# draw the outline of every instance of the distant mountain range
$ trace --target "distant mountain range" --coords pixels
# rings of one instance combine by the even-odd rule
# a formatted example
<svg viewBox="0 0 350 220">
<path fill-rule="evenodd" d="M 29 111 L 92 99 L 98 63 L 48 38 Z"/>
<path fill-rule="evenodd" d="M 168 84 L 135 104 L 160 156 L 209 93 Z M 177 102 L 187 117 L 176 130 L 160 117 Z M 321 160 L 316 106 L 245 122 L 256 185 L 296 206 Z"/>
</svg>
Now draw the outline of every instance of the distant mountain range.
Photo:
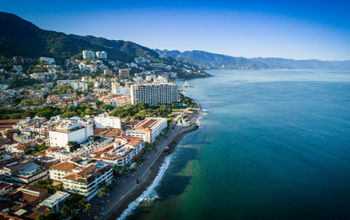
<svg viewBox="0 0 350 220">
<path fill-rule="evenodd" d="M 253 58 L 235 57 L 195 50 L 182 52 L 175 50 L 154 50 L 129 41 L 117 40 L 109 40 L 104 38 L 91 36 L 81 36 L 52 31 L 43 30 L 31 23 L 13 14 L 0 12 L 0 55 L 8 57 L 17 56 L 31 57 L 34 58 L 42 56 L 54 57 L 57 61 L 62 61 L 73 56 L 80 56 L 82 50 L 87 49 L 98 51 L 103 50 L 107 52 L 110 59 L 119 60 L 123 62 L 132 62 L 134 58 L 140 56 L 152 59 L 160 59 L 167 62 L 172 62 L 176 59 L 178 61 L 197 65 L 203 68 L 219 68 L 242 69 L 307 69 L 315 68 L 326 69 L 341 69 L 350 70 L 350 61 L 331 61 L 309 60 L 299 60 L 276 58 Z"/>
<path fill-rule="evenodd" d="M 279 58 L 253 58 L 235 57 L 219 54 L 211 53 L 203 51 L 196 50 L 181 52 L 177 50 L 164 50 L 154 49 L 162 57 L 171 57 L 178 60 L 185 62 L 193 63 L 203 68 L 215 68 L 238 69 L 331 69 L 346 70 L 350 70 L 350 61 L 324 61 L 311 59 L 309 60 L 299 60 Z"/>
<path fill-rule="evenodd" d="M 103 50 L 107 52 L 109 58 L 127 62 L 133 61 L 134 58 L 140 56 L 154 58 L 159 58 L 159 55 L 155 51 L 132 42 L 120 40 L 109 40 L 104 38 L 89 36 L 68 35 L 64 33 L 44 30 L 25 20 L 13 14 L 0 12 L 0 55 L 8 57 L 15 56 L 33 57 L 34 58 L 42 56 L 54 57 L 58 60 L 63 60 L 82 53 L 80 52 L 85 49 L 89 49 L 99 51 Z"/>
</svg>

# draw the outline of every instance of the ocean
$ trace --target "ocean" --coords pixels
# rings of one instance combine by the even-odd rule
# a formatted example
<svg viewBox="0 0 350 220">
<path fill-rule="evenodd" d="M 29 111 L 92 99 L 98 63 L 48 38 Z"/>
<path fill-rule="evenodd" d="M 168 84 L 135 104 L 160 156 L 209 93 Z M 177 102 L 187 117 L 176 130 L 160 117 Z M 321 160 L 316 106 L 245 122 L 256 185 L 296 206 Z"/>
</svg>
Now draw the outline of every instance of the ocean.
<svg viewBox="0 0 350 220">
<path fill-rule="evenodd" d="M 131 209 L 126 219 L 246 219 L 350 219 L 350 72 L 315 70 L 209 70 L 213 77 L 188 81 L 190 86 L 184 90 L 187 95 L 199 101 L 207 112 L 200 120 L 200 128 L 184 137 L 171 156 L 171 160 L 162 176 L 151 190 L 152 197 L 142 202 L 135 209 Z"/>
</svg>

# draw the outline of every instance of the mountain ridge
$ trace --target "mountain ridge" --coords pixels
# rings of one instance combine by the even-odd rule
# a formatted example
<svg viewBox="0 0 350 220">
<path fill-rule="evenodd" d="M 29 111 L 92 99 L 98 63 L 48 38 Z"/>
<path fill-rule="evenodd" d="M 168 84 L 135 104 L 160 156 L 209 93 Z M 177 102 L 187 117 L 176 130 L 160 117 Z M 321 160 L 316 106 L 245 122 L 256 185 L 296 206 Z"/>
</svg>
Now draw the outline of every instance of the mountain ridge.
<svg viewBox="0 0 350 220">
<path fill-rule="evenodd" d="M 58 60 L 62 60 L 67 59 L 73 56 L 81 54 L 81 51 L 85 49 L 96 50 L 103 50 L 107 52 L 110 59 L 115 59 L 126 62 L 133 61 L 134 58 L 140 56 L 148 57 L 158 59 L 160 55 L 151 49 L 130 41 L 118 40 L 111 40 L 100 37 L 95 37 L 90 35 L 82 36 L 42 29 L 30 22 L 25 20 L 14 14 L 4 12 L 0 12 L 0 55 L 9 57 L 14 56 L 36 57 L 43 56 L 53 57 Z"/>
<path fill-rule="evenodd" d="M 314 59 L 300 60 L 283 58 L 279 58 L 271 57 L 265 58 L 259 57 L 255 58 L 235 57 L 227 55 L 222 54 L 212 53 L 200 50 L 194 50 L 181 52 L 177 50 L 166 50 L 154 49 L 161 57 L 171 57 L 178 60 L 185 62 L 189 62 L 197 65 L 203 68 L 214 68 L 237 69 L 317 69 L 339 69 L 350 70 L 350 60 L 340 61 L 325 61 Z"/>
</svg>

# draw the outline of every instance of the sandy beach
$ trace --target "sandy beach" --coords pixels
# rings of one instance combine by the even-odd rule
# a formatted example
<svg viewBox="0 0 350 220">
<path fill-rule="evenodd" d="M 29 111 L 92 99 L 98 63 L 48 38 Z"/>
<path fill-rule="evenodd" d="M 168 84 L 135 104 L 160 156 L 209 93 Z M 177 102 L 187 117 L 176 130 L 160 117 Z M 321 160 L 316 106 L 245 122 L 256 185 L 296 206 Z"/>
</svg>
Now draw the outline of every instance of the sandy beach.
<svg viewBox="0 0 350 220">
<path fill-rule="evenodd" d="M 187 134 L 197 129 L 198 127 L 197 123 L 200 113 L 195 113 L 191 115 L 190 122 L 191 122 L 189 126 L 180 126 L 175 123 L 173 124 L 173 128 L 168 131 L 167 138 L 163 136 L 160 140 L 156 151 L 145 152 L 143 156 L 144 160 L 133 174 L 119 179 L 113 183 L 115 187 L 109 192 L 101 198 L 96 197 L 90 201 L 92 205 L 92 209 L 90 213 L 80 216 L 81 219 L 87 218 L 100 219 L 115 219 L 119 217 L 128 206 L 132 202 L 139 197 L 142 193 L 153 181 L 157 175 L 162 164 L 167 155 L 171 153 L 182 138 Z"/>
</svg>

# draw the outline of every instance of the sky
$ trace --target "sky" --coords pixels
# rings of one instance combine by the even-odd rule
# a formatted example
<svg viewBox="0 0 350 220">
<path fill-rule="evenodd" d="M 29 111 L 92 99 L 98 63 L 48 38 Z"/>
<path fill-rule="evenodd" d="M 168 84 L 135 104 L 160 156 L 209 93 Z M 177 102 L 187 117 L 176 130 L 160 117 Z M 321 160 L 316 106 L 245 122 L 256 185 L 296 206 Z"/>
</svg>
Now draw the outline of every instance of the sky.
<svg viewBox="0 0 350 220">
<path fill-rule="evenodd" d="M 113 1 L 109 0 L 99 1 L 86 0 L 82 1 L 73 1 L 13 0 L 9 1 L 1 0 L 0 11 L 13 13 L 33 23 L 43 29 L 59 31 L 69 34 L 90 35 L 111 39 L 132 41 L 152 49 L 187 50 L 201 50 L 234 56 L 249 57 L 276 57 L 300 59 L 342 60 L 350 60 L 350 0 L 303 0 L 273 0 L 209 1 L 205 0 L 141 1 Z"/>
</svg>

